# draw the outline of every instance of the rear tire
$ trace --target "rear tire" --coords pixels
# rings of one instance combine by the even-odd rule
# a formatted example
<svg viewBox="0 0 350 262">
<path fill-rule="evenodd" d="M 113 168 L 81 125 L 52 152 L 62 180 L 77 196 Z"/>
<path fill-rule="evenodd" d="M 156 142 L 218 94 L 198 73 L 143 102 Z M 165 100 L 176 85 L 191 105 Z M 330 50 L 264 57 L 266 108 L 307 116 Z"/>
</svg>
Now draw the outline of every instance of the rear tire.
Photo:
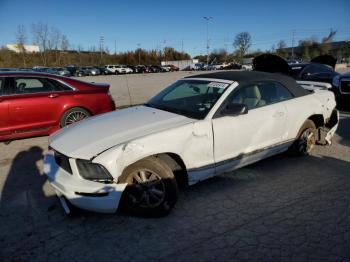
<svg viewBox="0 0 350 262">
<path fill-rule="evenodd" d="M 290 153 L 295 156 L 306 156 L 310 154 L 316 143 L 316 127 L 313 121 L 308 119 L 304 123 L 300 129 L 298 133 L 297 139 L 295 141 L 289 150 Z"/>
<path fill-rule="evenodd" d="M 63 127 L 67 126 L 69 125 L 80 121 L 91 116 L 91 114 L 86 110 L 82 108 L 76 107 L 70 109 L 64 113 L 60 121 L 60 126 Z"/>
<path fill-rule="evenodd" d="M 176 203 L 178 196 L 178 189 L 175 177 L 171 169 L 161 160 L 155 157 L 150 157 L 139 161 L 131 165 L 125 169 L 119 180 L 119 182 L 128 184 L 123 194 L 121 202 L 121 206 L 133 215 L 147 217 L 160 217 L 168 214 Z"/>
</svg>

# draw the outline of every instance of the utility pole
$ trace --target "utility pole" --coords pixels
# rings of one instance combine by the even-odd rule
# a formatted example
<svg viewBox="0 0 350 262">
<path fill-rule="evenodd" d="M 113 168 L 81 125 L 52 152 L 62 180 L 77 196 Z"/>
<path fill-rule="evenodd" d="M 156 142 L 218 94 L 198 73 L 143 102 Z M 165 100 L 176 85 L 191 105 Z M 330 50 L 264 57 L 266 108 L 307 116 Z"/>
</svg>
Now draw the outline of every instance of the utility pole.
<svg viewBox="0 0 350 262">
<path fill-rule="evenodd" d="M 167 62 L 166 53 L 166 41 L 165 37 L 163 41 L 164 49 L 163 47 L 164 56 L 165 64 L 167 64 L 166 60 Z"/>
<path fill-rule="evenodd" d="M 140 45 L 142 44 L 139 43 L 137 44 L 138 48 L 138 65 L 140 65 L 140 50 L 141 52 Z"/>
<path fill-rule="evenodd" d="M 206 26 L 207 42 L 207 47 L 206 45 L 207 51 L 207 69 L 208 71 L 209 59 L 209 27 L 208 29 L 209 25 L 209 21 L 213 19 L 213 17 L 209 16 L 208 17 L 206 16 L 202 17 L 206 20 Z"/>
<path fill-rule="evenodd" d="M 102 66 L 102 57 L 103 51 L 104 45 L 103 47 L 104 43 L 104 36 L 100 36 L 100 63 Z"/>
<path fill-rule="evenodd" d="M 114 55 L 116 55 L 116 40 L 114 40 L 114 52 L 115 50 Z"/>
<path fill-rule="evenodd" d="M 292 33 L 292 52 L 291 59 L 294 60 L 294 44 L 295 34 L 295 30 L 293 30 Z"/>
<path fill-rule="evenodd" d="M 181 49 L 183 54 L 184 52 L 184 41 L 183 37 L 181 43 L 182 48 Z"/>
</svg>

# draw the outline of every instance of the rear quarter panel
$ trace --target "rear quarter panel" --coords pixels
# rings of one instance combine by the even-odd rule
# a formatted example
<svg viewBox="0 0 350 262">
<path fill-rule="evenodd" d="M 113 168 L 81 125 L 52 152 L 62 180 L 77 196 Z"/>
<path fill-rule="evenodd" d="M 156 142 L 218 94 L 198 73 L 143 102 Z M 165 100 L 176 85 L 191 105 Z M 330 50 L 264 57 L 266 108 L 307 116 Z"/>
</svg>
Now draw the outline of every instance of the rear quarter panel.
<svg viewBox="0 0 350 262">
<path fill-rule="evenodd" d="M 309 95 L 304 96 L 285 101 L 285 105 L 287 110 L 288 119 L 287 123 L 286 134 L 284 135 L 284 139 L 294 139 L 296 138 L 301 127 L 306 120 L 311 116 L 315 114 L 320 114 L 324 116 L 324 119 L 326 119 L 328 114 L 330 115 L 335 105 L 335 103 L 333 107 L 333 103 L 330 103 L 329 110 L 327 110 L 325 102 L 321 101 L 319 97 L 318 99 L 318 94 L 314 93 L 310 93 Z M 329 93 L 327 93 L 325 98 L 327 101 L 330 91 L 324 91 Z"/>
</svg>

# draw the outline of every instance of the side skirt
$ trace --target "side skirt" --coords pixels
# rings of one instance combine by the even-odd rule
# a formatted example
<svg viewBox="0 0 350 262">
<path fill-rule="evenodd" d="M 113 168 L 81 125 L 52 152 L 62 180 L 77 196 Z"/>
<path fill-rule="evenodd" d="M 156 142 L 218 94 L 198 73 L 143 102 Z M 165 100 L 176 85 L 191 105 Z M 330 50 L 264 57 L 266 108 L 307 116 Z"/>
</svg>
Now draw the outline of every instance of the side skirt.
<svg viewBox="0 0 350 262">
<path fill-rule="evenodd" d="M 222 161 L 215 164 L 206 166 L 199 168 L 188 170 L 188 176 L 189 182 L 188 180 L 189 185 L 192 185 L 209 178 L 224 173 L 229 172 L 234 170 L 256 162 L 274 155 L 287 151 L 294 141 L 293 140 L 286 142 L 270 147 L 259 150 L 254 151 L 246 154 L 242 154 L 234 158 Z"/>
</svg>

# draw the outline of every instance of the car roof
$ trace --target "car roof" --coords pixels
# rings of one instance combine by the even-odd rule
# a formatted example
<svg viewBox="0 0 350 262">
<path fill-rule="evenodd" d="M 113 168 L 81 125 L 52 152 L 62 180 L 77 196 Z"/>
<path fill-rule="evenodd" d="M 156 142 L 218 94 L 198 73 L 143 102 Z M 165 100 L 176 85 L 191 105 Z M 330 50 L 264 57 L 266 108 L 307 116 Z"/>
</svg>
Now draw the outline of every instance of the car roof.
<svg viewBox="0 0 350 262">
<path fill-rule="evenodd" d="M 297 97 L 309 94 L 309 91 L 305 90 L 299 85 L 297 83 L 294 79 L 288 76 L 278 73 L 271 73 L 256 71 L 220 71 L 222 72 L 209 73 L 197 75 L 186 77 L 186 79 L 197 78 L 219 79 L 235 81 L 239 82 L 241 84 L 252 82 L 261 81 L 272 80 L 280 83 L 288 89 L 293 95 Z"/>
</svg>

